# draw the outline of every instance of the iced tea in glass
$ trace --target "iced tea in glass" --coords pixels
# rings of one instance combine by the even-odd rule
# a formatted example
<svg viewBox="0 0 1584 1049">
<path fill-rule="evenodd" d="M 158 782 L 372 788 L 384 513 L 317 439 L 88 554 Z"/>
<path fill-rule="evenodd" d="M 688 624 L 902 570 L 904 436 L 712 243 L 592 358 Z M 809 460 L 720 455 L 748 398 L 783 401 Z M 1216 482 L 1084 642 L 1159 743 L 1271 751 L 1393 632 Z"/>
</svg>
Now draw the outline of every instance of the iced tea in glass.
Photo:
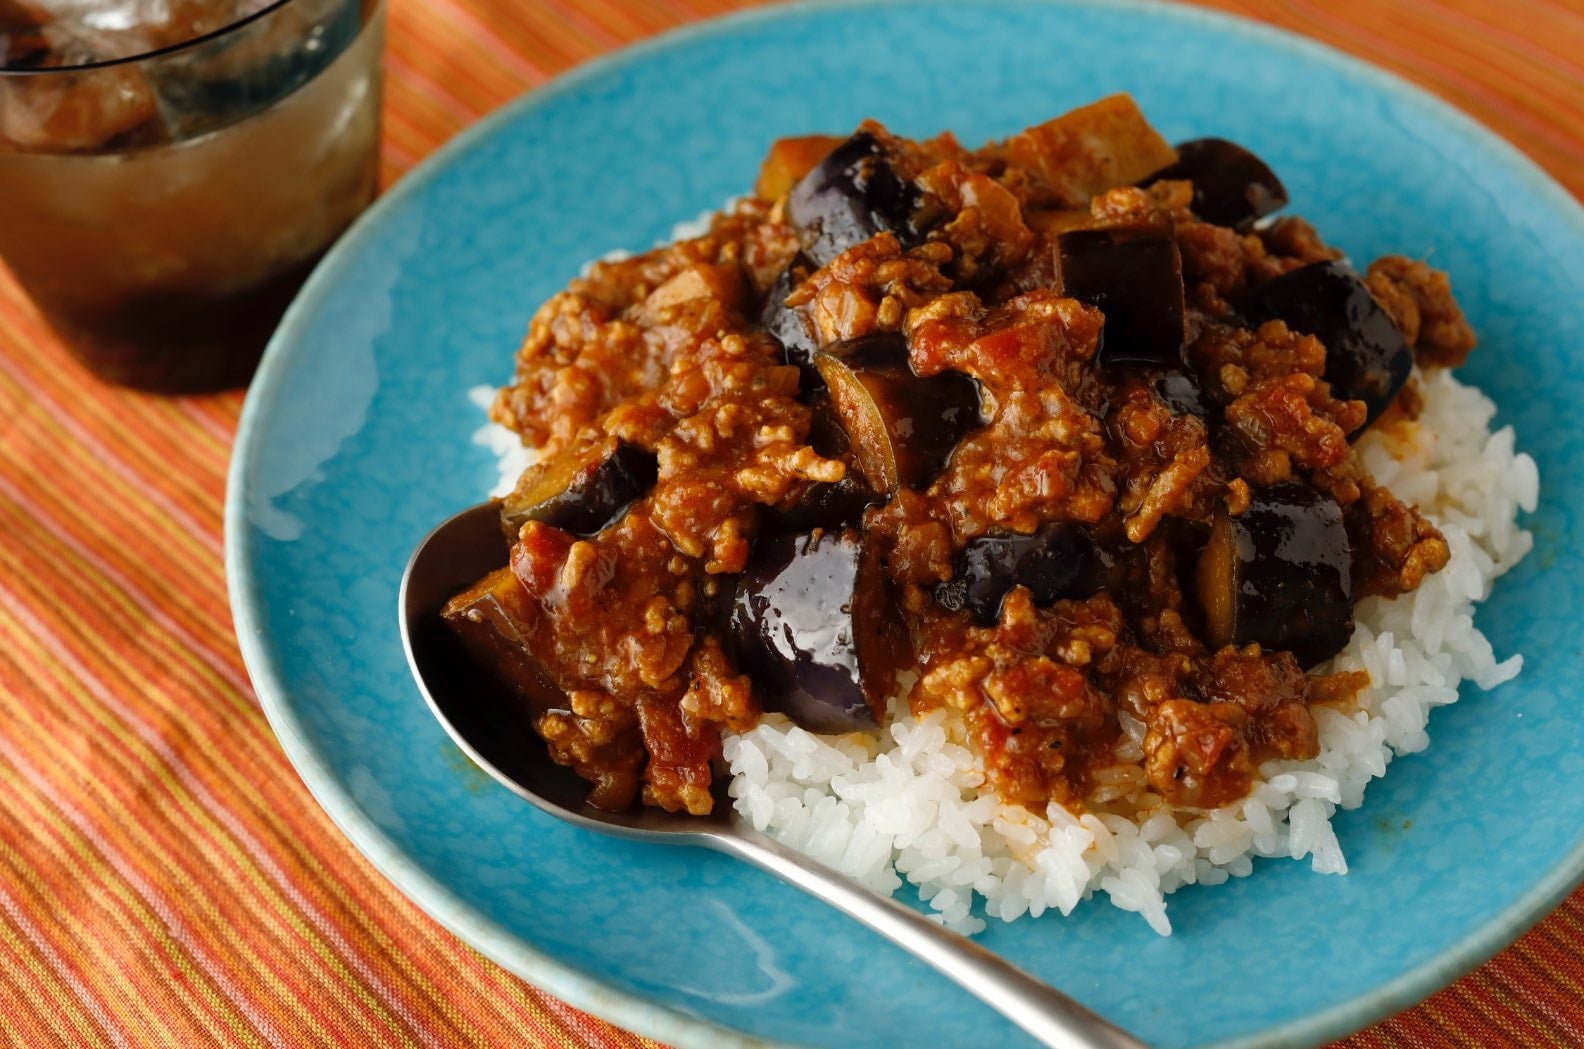
<svg viewBox="0 0 1584 1049">
<path fill-rule="evenodd" d="M 321 254 L 373 197 L 377 173 L 383 0 L 0 0 L 0 257 L 77 358 L 103 379 L 150 390 L 188 392 L 244 385 L 288 301 Z"/>
</svg>

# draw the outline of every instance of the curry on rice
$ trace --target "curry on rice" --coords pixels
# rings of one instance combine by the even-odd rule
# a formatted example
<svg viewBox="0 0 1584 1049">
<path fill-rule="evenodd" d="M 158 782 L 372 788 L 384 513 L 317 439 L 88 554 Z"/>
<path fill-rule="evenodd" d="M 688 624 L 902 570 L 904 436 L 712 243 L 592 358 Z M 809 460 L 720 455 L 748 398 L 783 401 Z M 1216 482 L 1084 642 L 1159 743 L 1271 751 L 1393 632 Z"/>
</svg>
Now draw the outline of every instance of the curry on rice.
<svg viewBox="0 0 1584 1049">
<path fill-rule="evenodd" d="M 512 560 L 447 605 L 446 620 L 523 700 L 554 757 L 591 782 L 590 804 L 710 811 L 722 732 L 751 729 L 763 710 L 781 710 L 815 732 L 872 729 L 901 680 L 915 714 L 945 707 L 961 720 L 993 791 L 1013 804 L 1103 810 L 1126 725 L 1144 726 L 1139 777 L 1173 806 L 1213 809 L 1246 795 L 1262 760 L 1316 755 L 1315 704 L 1345 703 L 1368 681 L 1362 673 L 1312 673 L 1349 640 L 1357 600 L 1412 591 L 1450 556 L 1440 532 L 1370 478 L 1349 445 L 1362 432 L 1418 413 L 1412 365 L 1457 365 L 1474 343 L 1442 273 L 1393 255 L 1356 272 L 1299 217 L 1269 218 L 1287 202 L 1280 181 L 1247 150 L 1214 138 L 1168 146 L 1125 96 L 1113 96 L 972 151 L 948 135 L 912 142 L 867 121 L 850 138 L 786 138 L 771 146 L 754 191 L 713 217 L 705 234 L 620 261 L 601 261 L 539 308 L 491 414 L 539 455 L 501 506 Z"/>
</svg>

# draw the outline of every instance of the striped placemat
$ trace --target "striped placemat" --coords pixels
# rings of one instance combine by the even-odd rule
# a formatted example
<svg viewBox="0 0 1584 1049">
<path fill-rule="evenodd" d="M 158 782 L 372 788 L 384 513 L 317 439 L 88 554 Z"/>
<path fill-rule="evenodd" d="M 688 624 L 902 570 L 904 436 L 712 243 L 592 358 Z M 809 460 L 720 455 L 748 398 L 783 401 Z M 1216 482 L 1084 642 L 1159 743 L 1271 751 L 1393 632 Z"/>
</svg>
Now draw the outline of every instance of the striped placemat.
<svg viewBox="0 0 1584 1049">
<path fill-rule="evenodd" d="M 229 616 L 221 558 L 221 501 L 241 395 L 165 400 L 95 386 L 60 350 L 13 285 L 0 273 L 0 1044 L 20 1046 L 479 1046 L 620 1046 L 653 1044 L 578 1012 L 484 960 L 409 905 L 374 872 L 313 803 L 268 730 L 243 670 Z M 1505 135 L 1577 195 L 1584 194 L 1584 7 L 1576 0 L 1206 0 L 1211 5 L 1309 35 L 1406 75 Z M 481 114 L 577 62 L 671 27 L 747 5 L 723 0 L 392 0 L 383 162 L 388 183 Z M 1349 1047 L 1584 1046 L 1584 894 L 1576 894 L 1509 950 L 1425 1003 L 1339 1044 Z"/>
</svg>

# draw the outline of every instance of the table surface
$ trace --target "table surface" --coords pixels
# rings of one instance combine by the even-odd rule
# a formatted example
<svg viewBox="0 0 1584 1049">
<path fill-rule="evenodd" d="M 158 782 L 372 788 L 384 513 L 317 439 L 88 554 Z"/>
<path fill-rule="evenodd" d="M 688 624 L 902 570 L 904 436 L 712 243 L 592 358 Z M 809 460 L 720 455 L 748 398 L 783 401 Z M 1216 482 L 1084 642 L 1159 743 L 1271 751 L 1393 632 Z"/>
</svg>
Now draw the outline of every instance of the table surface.
<svg viewBox="0 0 1584 1049">
<path fill-rule="evenodd" d="M 573 1009 L 492 964 L 435 924 L 381 879 L 313 803 L 270 732 L 245 674 L 230 619 L 222 562 L 221 505 L 242 394 L 168 400 L 98 386 L 67 357 L 0 269 L 0 914 L 0 1045 L 427 1045 L 629 1046 L 654 1044 Z M 1207 0 L 1210 5 L 1311 36 L 1406 76 L 1510 139 L 1578 197 L 1584 195 L 1584 0 Z M 387 185 L 478 116 L 582 60 L 687 22 L 751 5 L 732 0 L 392 0 L 382 165 Z M 1584 1046 L 1584 889 L 1504 952 L 1426 1002 L 1337 1044 L 1341 1046 Z"/>
</svg>

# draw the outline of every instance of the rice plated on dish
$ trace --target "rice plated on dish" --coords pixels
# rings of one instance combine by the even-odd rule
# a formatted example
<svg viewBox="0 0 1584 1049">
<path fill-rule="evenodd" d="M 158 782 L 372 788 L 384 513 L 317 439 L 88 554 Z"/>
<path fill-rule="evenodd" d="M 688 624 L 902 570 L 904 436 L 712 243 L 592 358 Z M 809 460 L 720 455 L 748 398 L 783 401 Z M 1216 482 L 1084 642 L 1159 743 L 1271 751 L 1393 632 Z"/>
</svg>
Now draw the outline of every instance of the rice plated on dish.
<svg viewBox="0 0 1584 1049">
<path fill-rule="evenodd" d="M 1321 873 L 1347 871 L 1331 820 L 1400 754 L 1424 749 L 1430 710 L 1455 701 L 1465 680 L 1487 690 L 1519 672 L 1520 656 L 1499 661 L 1473 621 L 1473 607 L 1532 544 L 1517 515 L 1535 507 L 1539 478 L 1486 397 L 1451 374 L 1475 344 L 1444 275 L 1411 258 L 1386 256 L 1358 271 L 1300 218 L 1272 216 L 1287 203 L 1279 178 L 1248 150 L 1217 138 L 1167 145 L 1125 96 L 1112 96 L 973 151 L 948 135 L 913 142 L 868 121 L 852 136 L 781 139 L 771 147 L 753 192 L 651 252 L 599 261 L 536 311 L 510 386 L 483 397 L 495 422 L 479 436 L 502 456 L 501 511 L 512 560 L 452 600 L 443 614 L 476 658 L 496 673 L 556 758 L 590 782 L 589 804 L 613 810 L 639 803 L 702 814 L 726 802 L 758 828 L 887 894 L 909 880 L 943 922 L 962 930 L 1073 906 L 1097 890 L 1168 935 L 1165 893 L 1251 873 L 1253 856 L 1305 858 Z"/>
</svg>

